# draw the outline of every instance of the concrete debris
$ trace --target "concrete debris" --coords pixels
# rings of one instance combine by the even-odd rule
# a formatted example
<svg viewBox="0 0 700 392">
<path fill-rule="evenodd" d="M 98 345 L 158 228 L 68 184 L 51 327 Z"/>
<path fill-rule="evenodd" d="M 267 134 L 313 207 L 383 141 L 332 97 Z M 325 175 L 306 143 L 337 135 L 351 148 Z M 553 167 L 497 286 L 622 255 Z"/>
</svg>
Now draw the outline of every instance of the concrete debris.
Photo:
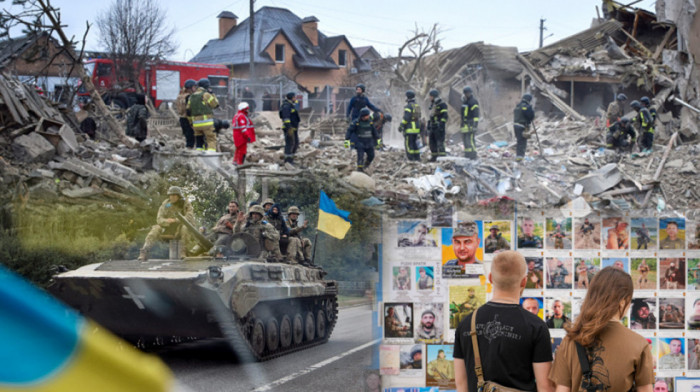
<svg viewBox="0 0 700 392">
<path fill-rule="evenodd" d="M 12 150 L 15 157 L 22 162 L 47 162 L 52 159 L 56 152 L 56 150 L 52 144 L 46 139 L 37 133 L 30 133 L 32 134 L 20 136 L 13 141 L 12 146 Z"/>
<path fill-rule="evenodd" d="M 584 191 L 594 195 L 601 193 L 615 186 L 621 181 L 622 177 L 620 172 L 618 169 L 616 164 L 611 163 L 577 180 L 576 183 L 582 185 Z"/>
</svg>

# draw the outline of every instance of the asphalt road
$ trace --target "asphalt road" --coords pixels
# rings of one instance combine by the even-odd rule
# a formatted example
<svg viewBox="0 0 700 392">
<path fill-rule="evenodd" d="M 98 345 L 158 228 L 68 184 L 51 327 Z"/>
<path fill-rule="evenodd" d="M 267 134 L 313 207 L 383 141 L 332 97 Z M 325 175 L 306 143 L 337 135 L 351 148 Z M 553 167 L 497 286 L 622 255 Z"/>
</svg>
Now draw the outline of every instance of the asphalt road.
<svg viewBox="0 0 700 392">
<path fill-rule="evenodd" d="M 192 391 L 201 392 L 256 391 L 288 392 L 299 391 L 309 392 L 346 391 L 361 391 L 365 371 L 371 364 L 373 352 L 372 346 L 379 342 L 373 342 L 371 324 L 372 311 L 369 305 L 340 309 L 339 318 L 328 343 L 284 356 L 262 363 L 240 363 L 221 342 L 204 341 L 191 343 L 163 350 L 157 353 L 171 368 L 180 384 Z"/>
</svg>

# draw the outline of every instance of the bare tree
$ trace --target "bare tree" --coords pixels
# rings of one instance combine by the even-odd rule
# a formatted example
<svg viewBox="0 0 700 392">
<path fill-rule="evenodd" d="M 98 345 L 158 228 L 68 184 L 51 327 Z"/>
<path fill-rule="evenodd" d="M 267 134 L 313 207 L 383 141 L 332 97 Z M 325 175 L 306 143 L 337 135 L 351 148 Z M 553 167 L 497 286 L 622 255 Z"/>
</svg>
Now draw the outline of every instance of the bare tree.
<svg viewBox="0 0 700 392">
<path fill-rule="evenodd" d="M 395 74 L 404 85 L 410 85 L 412 80 L 421 66 L 423 57 L 431 53 L 438 53 L 441 49 L 441 43 L 439 37 L 441 32 L 437 23 L 427 32 L 416 25 L 413 33 L 413 37 L 409 39 L 399 48 L 396 65 L 394 69 Z M 410 65 L 407 70 L 403 66 L 408 63 Z"/>
<path fill-rule="evenodd" d="M 141 92 L 141 87 L 138 81 L 138 77 L 146 62 L 150 60 L 163 58 L 175 52 L 176 44 L 173 38 L 175 29 L 166 27 L 166 11 L 154 0 L 115 0 L 108 10 L 97 18 L 96 23 L 100 33 L 100 42 L 118 66 L 116 67 L 118 78 L 130 81 L 137 90 Z"/>
</svg>

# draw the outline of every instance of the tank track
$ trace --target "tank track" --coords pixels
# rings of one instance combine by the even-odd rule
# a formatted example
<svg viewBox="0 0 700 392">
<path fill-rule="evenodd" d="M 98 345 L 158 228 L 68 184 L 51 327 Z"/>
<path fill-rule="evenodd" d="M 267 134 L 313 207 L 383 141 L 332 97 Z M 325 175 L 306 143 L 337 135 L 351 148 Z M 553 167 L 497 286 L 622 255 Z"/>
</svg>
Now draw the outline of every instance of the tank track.
<svg viewBox="0 0 700 392">
<path fill-rule="evenodd" d="M 338 318 L 337 293 L 337 285 L 327 286 L 325 295 L 300 299 L 266 302 L 259 304 L 245 316 L 240 318 L 235 313 L 230 320 L 220 320 L 219 325 L 223 335 L 231 348 L 242 361 L 265 361 L 322 344 L 328 342 Z M 300 343 L 292 343 L 284 349 L 280 343 L 275 350 L 270 350 L 267 343 L 262 351 L 256 350 L 251 343 L 251 337 L 256 321 L 270 320 L 276 309 L 293 309 L 289 311 L 281 311 L 293 320 L 293 316 L 304 311 L 310 311 L 315 315 L 320 310 L 332 309 L 332 316 L 329 321 L 326 315 L 325 332 L 323 337 L 318 337 L 318 332 L 314 330 L 314 338 L 309 340 L 305 335 Z M 278 327 L 282 316 L 275 317 Z M 264 328 L 263 338 L 268 333 L 267 328 Z"/>
</svg>

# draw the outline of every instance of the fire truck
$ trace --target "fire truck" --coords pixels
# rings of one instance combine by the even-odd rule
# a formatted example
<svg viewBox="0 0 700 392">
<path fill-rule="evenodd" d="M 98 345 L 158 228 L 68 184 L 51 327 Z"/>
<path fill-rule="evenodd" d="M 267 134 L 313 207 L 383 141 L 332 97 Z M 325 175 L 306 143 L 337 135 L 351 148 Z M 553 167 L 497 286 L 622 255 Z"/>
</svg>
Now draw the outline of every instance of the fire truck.
<svg viewBox="0 0 700 392">
<path fill-rule="evenodd" d="M 163 103 L 174 102 L 179 92 L 186 80 L 191 79 L 197 81 L 203 78 L 208 78 L 213 92 L 221 102 L 225 102 L 228 92 L 229 69 L 223 65 L 169 61 L 159 61 L 157 62 L 148 62 L 139 74 L 139 81 L 143 90 L 150 98 L 156 108 L 160 107 Z M 106 104 L 111 104 L 126 109 L 135 103 L 136 90 L 133 86 L 129 86 L 128 80 L 119 77 L 113 60 L 104 58 L 87 59 L 83 65 L 93 83 L 102 96 Z M 78 89 L 78 96 L 84 101 L 89 100 L 89 94 L 81 84 Z"/>
</svg>

